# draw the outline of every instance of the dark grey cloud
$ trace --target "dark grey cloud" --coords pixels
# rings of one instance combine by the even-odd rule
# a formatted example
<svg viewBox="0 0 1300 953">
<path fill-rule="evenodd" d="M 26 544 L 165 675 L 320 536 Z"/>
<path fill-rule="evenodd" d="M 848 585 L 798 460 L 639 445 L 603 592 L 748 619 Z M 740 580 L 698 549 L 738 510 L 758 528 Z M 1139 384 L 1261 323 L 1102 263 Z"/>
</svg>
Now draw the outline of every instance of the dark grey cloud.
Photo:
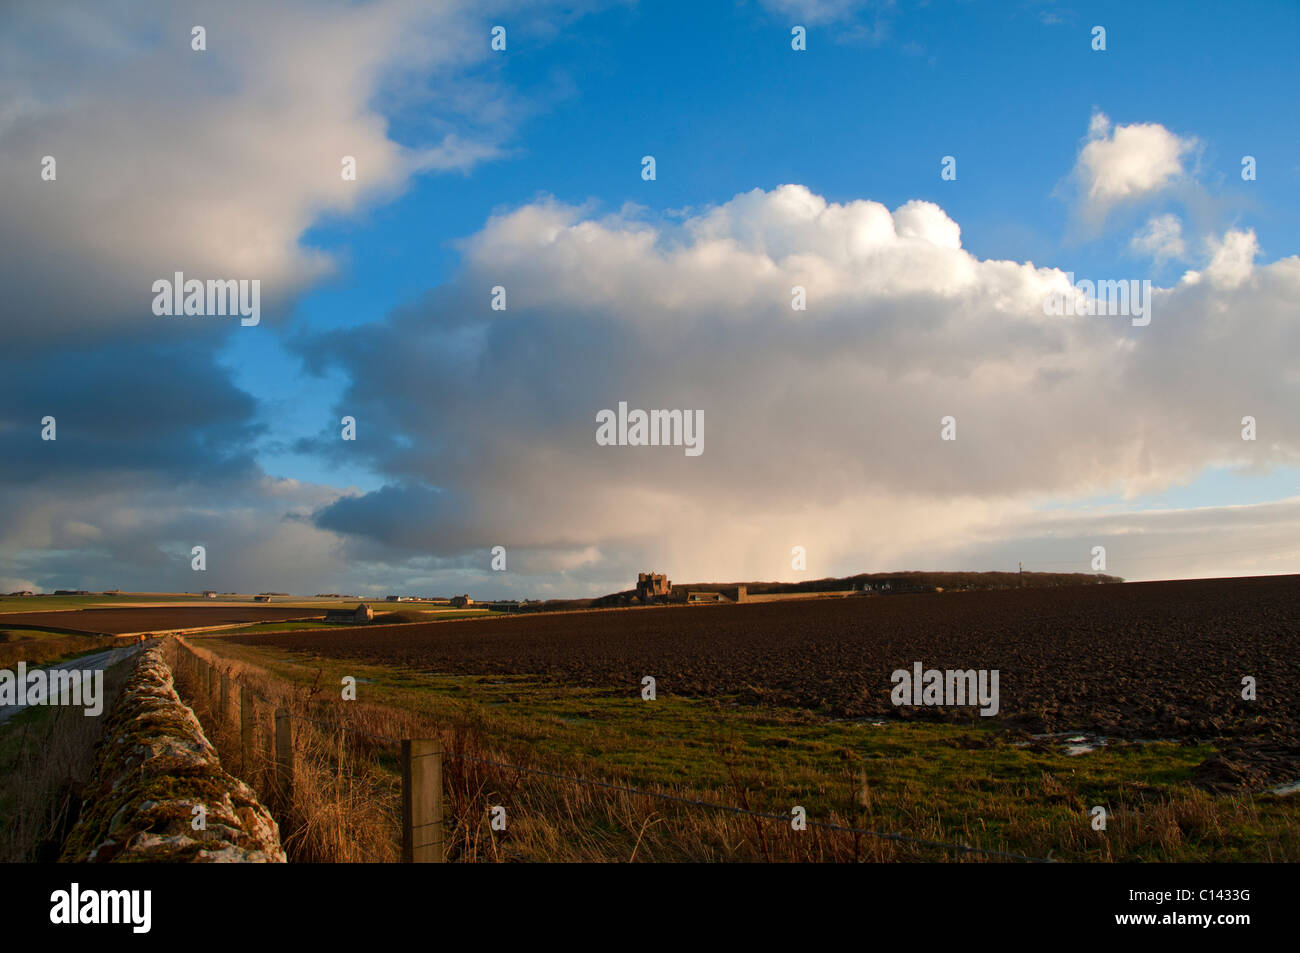
<svg viewBox="0 0 1300 953">
<path fill-rule="evenodd" d="M 339 489 L 270 478 L 255 460 L 254 447 L 266 437 L 265 412 L 215 357 L 232 334 L 275 335 L 299 293 L 334 266 L 330 258 L 302 243 L 303 233 L 325 214 L 345 214 L 395 195 L 418 172 L 465 169 L 496 152 L 509 123 L 493 106 L 493 77 L 464 78 L 486 54 L 475 12 L 467 4 L 410 2 L 148 3 L 109 0 L 74 4 L 12 3 L 0 9 L 0 245 L 0 316 L 5 342 L 0 364 L 0 584 L 16 585 L 165 588 L 307 588 L 371 576 L 347 563 L 333 534 L 314 528 L 304 516 L 339 497 Z M 188 278 L 260 281 L 261 324 L 245 328 L 236 317 L 159 317 L 152 312 L 154 281 L 181 271 Z M 422 140 L 397 143 L 376 103 L 400 111 L 424 99 Z M 204 577 L 189 570 L 189 548 L 207 544 L 210 568 Z M 355 183 L 341 180 L 343 155 L 355 155 L 362 172 Z M 191 26 L 207 28 L 207 50 L 191 50 Z M 56 418 L 57 440 L 41 441 L 41 417 Z M 55 178 L 43 178 L 44 156 L 54 157 Z M 429 103 L 429 81 L 447 95 Z"/>
</svg>

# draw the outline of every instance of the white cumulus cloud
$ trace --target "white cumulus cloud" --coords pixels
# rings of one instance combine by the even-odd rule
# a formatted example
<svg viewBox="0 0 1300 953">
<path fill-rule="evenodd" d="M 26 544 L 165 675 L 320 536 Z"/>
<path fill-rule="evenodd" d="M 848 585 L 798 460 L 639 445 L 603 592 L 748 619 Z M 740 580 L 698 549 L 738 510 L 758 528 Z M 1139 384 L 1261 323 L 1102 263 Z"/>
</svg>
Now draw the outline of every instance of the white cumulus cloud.
<svg viewBox="0 0 1300 953">
<path fill-rule="evenodd" d="M 1186 244 L 1183 237 L 1181 220 L 1173 213 L 1151 217 L 1143 228 L 1131 238 L 1130 247 L 1133 251 L 1148 256 L 1158 264 L 1171 260 L 1180 260 L 1186 255 Z"/>
<path fill-rule="evenodd" d="M 1196 139 L 1178 136 L 1156 122 L 1114 126 L 1105 114 L 1096 111 L 1091 118 L 1087 141 L 1077 157 L 1075 173 L 1081 185 L 1088 218 L 1102 218 L 1115 204 L 1135 201 L 1161 191 L 1186 174 L 1184 161 L 1197 146 Z"/>
<path fill-rule="evenodd" d="M 1293 307 L 1300 290 L 1300 258 L 1254 266 L 1255 280 L 1238 285 L 1186 281 L 1154 291 L 1151 325 L 1134 329 L 1126 318 L 1044 316 L 1043 297 L 1066 286 L 1063 270 L 977 257 L 961 247 L 959 225 L 932 203 L 829 202 L 801 185 L 747 192 L 674 226 L 542 200 L 495 217 L 464 245 L 463 272 L 423 302 L 358 335 L 319 341 L 312 357 L 342 363 L 353 383 L 342 403 L 385 433 L 365 448 L 390 487 L 324 506 L 316 523 L 353 541 L 357 553 L 430 552 L 449 559 L 499 543 L 532 550 L 535 566 L 561 571 L 592 546 L 602 554 L 583 577 L 615 584 L 645 559 L 683 579 L 789 577 L 789 547 L 806 545 L 819 573 L 907 565 L 951 555 L 954 565 L 1050 526 L 1036 502 L 1152 492 L 1193 478 L 1207 466 L 1300 462 L 1299 382 L 1286 370 L 1300 343 Z M 705 417 L 705 453 L 687 458 L 679 448 L 597 446 L 596 413 L 623 400 L 632 408 L 702 409 Z M 1269 420 L 1270 443 L 1242 445 L 1237 420 L 1248 411 Z M 508 287 L 509 311 L 491 312 L 485 288 Z M 957 418 L 957 441 L 940 440 L 940 419 Z M 807 311 L 790 308 L 795 284 L 807 288 Z M 1211 271 L 1225 279 L 1235 258 L 1225 251 Z"/>
</svg>

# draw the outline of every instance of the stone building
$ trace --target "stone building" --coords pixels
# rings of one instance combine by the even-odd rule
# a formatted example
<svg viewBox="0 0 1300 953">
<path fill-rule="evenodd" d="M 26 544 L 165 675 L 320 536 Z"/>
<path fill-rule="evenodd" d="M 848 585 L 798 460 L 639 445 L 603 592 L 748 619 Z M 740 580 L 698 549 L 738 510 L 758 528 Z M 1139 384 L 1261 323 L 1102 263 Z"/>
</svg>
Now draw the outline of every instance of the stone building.
<svg viewBox="0 0 1300 953">
<path fill-rule="evenodd" d="M 746 585 L 738 585 L 724 587 L 718 590 L 688 590 L 686 601 L 690 603 L 737 603 L 748 602 L 749 598 Z"/>
<path fill-rule="evenodd" d="M 366 603 L 362 603 L 353 610 L 343 608 L 326 610 L 325 622 L 349 623 L 354 624 L 365 624 L 373 621 L 373 611 Z"/>
<path fill-rule="evenodd" d="M 687 593 L 687 602 L 692 604 L 699 603 L 712 603 L 725 602 L 729 601 L 721 592 L 709 591 L 696 591 L 692 590 Z"/>
<path fill-rule="evenodd" d="M 643 603 L 649 603 L 661 599 L 666 599 L 671 593 L 671 581 L 667 579 L 666 574 L 641 572 L 638 576 L 638 580 L 636 590 L 638 599 Z"/>
</svg>

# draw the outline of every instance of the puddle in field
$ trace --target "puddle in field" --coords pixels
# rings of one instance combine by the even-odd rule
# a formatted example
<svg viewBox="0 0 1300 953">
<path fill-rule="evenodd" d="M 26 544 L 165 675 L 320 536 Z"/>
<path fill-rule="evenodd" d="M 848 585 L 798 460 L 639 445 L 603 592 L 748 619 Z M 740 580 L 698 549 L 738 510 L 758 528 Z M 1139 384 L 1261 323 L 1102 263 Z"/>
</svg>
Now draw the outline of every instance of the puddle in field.
<svg viewBox="0 0 1300 953">
<path fill-rule="evenodd" d="M 1073 757 L 1091 753 L 1106 747 L 1112 743 L 1112 739 L 1106 736 L 1083 732 L 1057 732 L 1030 735 L 1031 740 L 1011 743 L 1016 747 L 1032 747 L 1036 742 L 1047 741 L 1059 744 L 1064 754 Z M 1172 743 L 1177 739 L 1147 738 L 1132 738 L 1130 739 L 1119 739 L 1119 743 L 1134 744 Z"/>
<path fill-rule="evenodd" d="M 1065 753 L 1069 756 L 1076 756 L 1092 752 L 1107 745 L 1107 741 L 1104 737 L 1096 736 L 1077 735 L 1066 738 Z"/>
<path fill-rule="evenodd" d="M 1060 743 L 1065 754 L 1072 757 L 1087 754 L 1105 747 L 1109 744 L 1109 739 L 1104 736 L 1093 734 L 1073 732 L 1058 732 L 1054 733 L 1038 734 L 1031 735 L 1031 741 L 1013 742 L 1014 747 L 1028 747 L 1038 741 L 1049 741 Z"/>
<path fill-rule="evenodd" d="M 1277 795 L 1287 795 L 1300 793 L 1300 780 L 1289 782 L 1270 789 L 1270 793 Z"/>
</svg>

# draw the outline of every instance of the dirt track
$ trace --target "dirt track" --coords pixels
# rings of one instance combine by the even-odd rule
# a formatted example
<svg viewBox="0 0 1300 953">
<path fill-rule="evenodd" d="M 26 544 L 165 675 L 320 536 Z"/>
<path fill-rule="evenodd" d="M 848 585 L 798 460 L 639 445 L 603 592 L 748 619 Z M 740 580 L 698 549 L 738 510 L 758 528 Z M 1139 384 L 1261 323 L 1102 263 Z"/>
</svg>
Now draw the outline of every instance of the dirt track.
<svg viewBox="0 0 1300 953">
<path fill-rule="evenodd" d="M 844 717 L 972 718 L 972 709 L 894 707 L 890 699 L 890 673 L 919 661 L 928 669 L 999 669 L 1002 725 L 1034 732 L 1091 731 L 1116 737 L 1214 739 L 1274 775 L 1300 777 L 1300 576 L 1285 576 L 983 592 L 932 594 L 744 605 L 687 607 L 526 617 L 497 620 L 229 637 L 236 641 L 423 670 L 470 674 L 539 674 L 569 684 L 606 688 L 635 697 L 643 675 L 655 675 L 660 694 L 739 697 L 740 701 L 817 709 Z M 1250 675 L 1257 681 L 1257 700 L 1242 700 L 1242 677 Z"/>
</svg>

